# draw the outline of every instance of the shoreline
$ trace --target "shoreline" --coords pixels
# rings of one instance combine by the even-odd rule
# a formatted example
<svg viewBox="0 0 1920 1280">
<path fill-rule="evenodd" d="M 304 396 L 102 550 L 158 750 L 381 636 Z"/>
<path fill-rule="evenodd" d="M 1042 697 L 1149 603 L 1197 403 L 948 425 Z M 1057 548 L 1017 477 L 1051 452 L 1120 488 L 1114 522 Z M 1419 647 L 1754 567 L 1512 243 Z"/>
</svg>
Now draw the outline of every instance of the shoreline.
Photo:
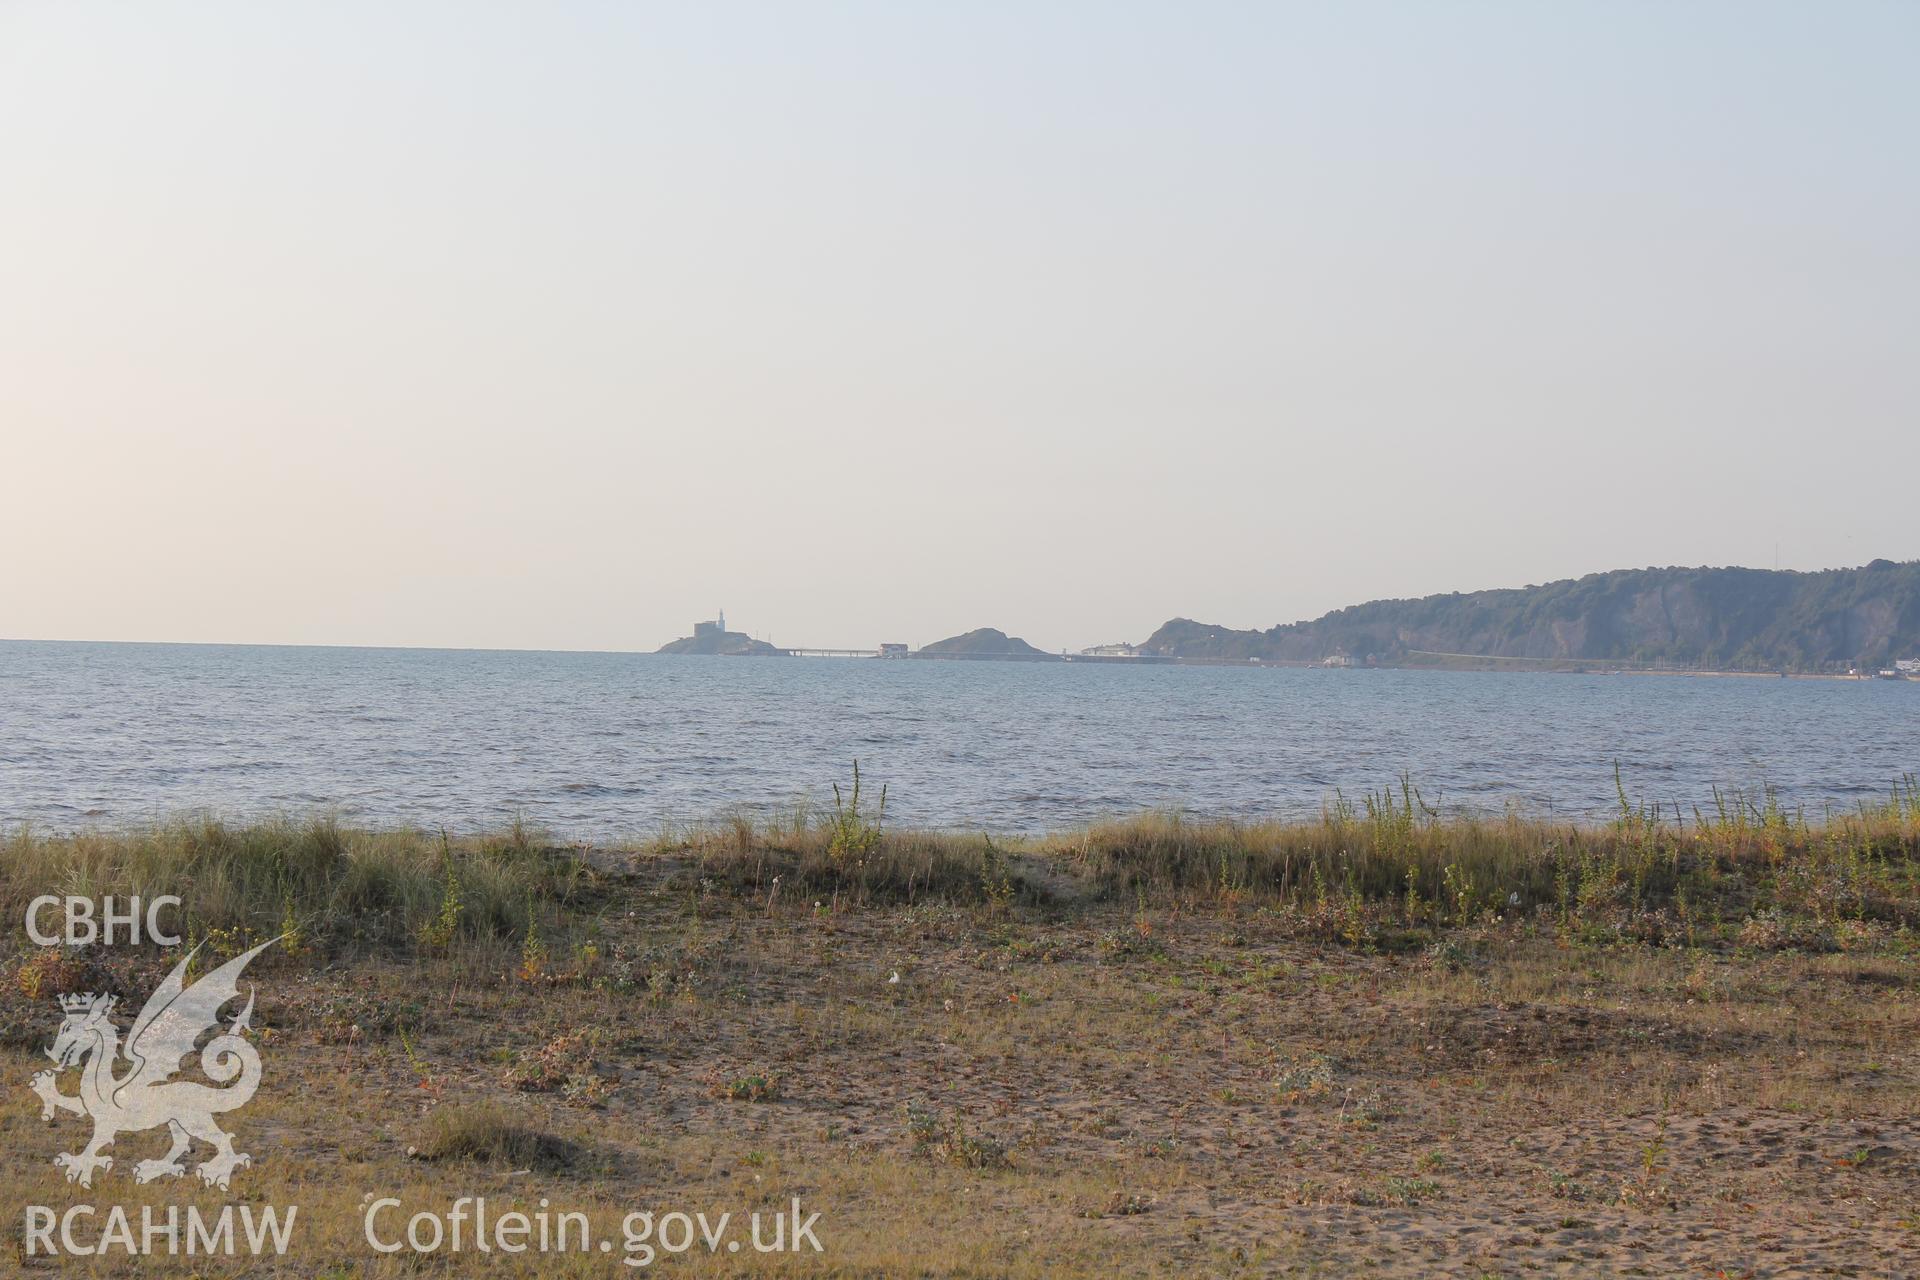
<svg viewBox="0 0 1920 1280">
<path fill-rule="evenodd" d="M 1831 672 L 1623 666 L 1619 660 L 1539 658 L 1475 655 L 1433 654 L 1454 661 L 1330 664 L 1321 659 L 1239 659 L 1148 655 L 1133 657 L 1084 654 L 1002 655 L 990 654 L 923 654 L 916 651 L 901 658 L 881 658 L 878 654 L 814 659 L 827 662 L 904 661 L 1053 663 L 1110 666 L 1172 666 L 1244 669 L 1377 670 L 1435 672 L 1683 676 L 1920 683 L 1920 677 Z M 389 653 L 610 657 L 734 658 L 776 656 L 761 654 L 689 654 L 640 649 L 358 644 L 276 641 L 142 640 L 0 636 L 0 645 L 78 647 L 305 650 Z M 778 656 L 797 656 L 783 650 Z"/>
</svg>

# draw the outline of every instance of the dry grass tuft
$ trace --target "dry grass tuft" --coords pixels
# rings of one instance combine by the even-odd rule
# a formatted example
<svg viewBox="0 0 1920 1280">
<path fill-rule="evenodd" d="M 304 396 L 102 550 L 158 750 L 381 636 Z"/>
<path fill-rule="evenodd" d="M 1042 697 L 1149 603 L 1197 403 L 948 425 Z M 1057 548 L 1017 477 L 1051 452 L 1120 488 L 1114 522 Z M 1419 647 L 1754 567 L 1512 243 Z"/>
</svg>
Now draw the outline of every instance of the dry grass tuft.
<svg viewBox="0 0 1920 1280">
<path fill-rule="evenodd" d="M 493 1101 L 469 1105 L 442 1105 L 427 1115 L 421 1139 L 413 1152 L 417 1158 L 432 1161 L 464 1160 L 507 1169 L 565 1170 L 577 1162 L 582 1150 L 567 1140 L 525 1127 L 519 1121 L 520 1113 Z"/>
</svg>

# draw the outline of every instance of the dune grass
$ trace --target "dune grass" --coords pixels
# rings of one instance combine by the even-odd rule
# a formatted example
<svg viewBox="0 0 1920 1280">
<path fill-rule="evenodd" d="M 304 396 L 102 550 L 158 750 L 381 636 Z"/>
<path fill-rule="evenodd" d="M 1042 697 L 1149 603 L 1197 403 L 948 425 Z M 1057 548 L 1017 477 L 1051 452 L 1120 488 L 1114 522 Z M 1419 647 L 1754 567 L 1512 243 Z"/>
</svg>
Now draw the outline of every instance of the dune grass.
<svg viewBox="0 0 1920 1280">
<path fill-rule="evenodd" d="M 1106 894 L 1188 895 L 1302 903 L 1339 898 L 1404 904 L 1416 914 L 1463 923 L 1485 913 L 1546 907 L 1571 910 L 1609 900 L 1645 908 L 1804 909 L 1823 918 L 1854 916 L 1911 925 L 1920 888 L 1920 793 L 1909 778 L 1894 788 L 1886 803 L 1816 819 L 1743 798 L 1723 800 L 1713 814 L 1669 817 L 1624 803 L 1618 820 L 1603 825 L 1554 822 L 1513 814 L 1498 819 L 1446 818 L 1424 805 L 1413 787 L 1367 796 L 1363 807 L 1335 801 L 1318 822 L 1240 824 L 1183 820 L 1179 815 L 1155 814 L 1097 826 L 1048 846 Z"/>
<path fill-rule="evenodd" d="M 1825 929 L 1846 921 L 1903 930 L 1920 923 L 1920 786 L 1909 776 L 1878 803 L 1816 817 L 1783 808 L 1772 795 L 1719 797 L 1711 813 L 1665 813 L 1622 800 L 1618 818 L 1605 824 L 1553 821 L 1512 813 L 1496 818 L 1442 816 L 1409 782 L 1351 803 L 1337 796 L 1317 821 L 1229 822 L 1154 811 L 1036 840 L 997 841 L 987 836 L 870 829 L 849 842 L 846 812 L 756 824 L 743 819 L 658 842 L 651 854 L 689 859 L 709 881 L 777 907 L 783 899 L 853 906 L 921 901 L 989 904 L 1021 898 L 1067 908 L 1081 900 L 1250 904 L 1338 919 L 1357 936 L 1378 936 L 1377 922 L 1436 927 L 1545 911 L 1576 924 L 1698 933 L 1754 920 L 1800 920 Z"/>
<path fill-rule="evenodd" d="M 34 898 L 47 894 L 104 897 L 179 895 L 188 942 L 212 941 L 223 952 L 285 934 L 289 950 L 452 950 L 477 944 L 498 945 L 520 939 L 542 913 L 554 918 L 589 891 L 591 875 L 571 851 L 551 849 L 524 825 L 483 837 L 459 838 L 413 830 L 369 831 L 347 829 L 328 818 L 243 824 L 204 818 L 179 820 L 133 831 L 49 836 L 21 828 L 0 841 L 0 911 L 19 921 Z"/>
<path fill-rule="evenodd" d="M 1920 787 L 1910 776 L 1879 803 L 1817 818 L 1782 808 L 1772 797 L 1723 797 L 1711 813 L 1666 814 L 1625 801 L 1613 822 L 1583 824 L 1518 815 L 1490 818 L 1442 816 L 1410 783 L 1351 802 L 1337 796 L 1316 821 L 1230 823 L 1155 811 L 1037 840 L 885 828 L 856 794 L 826 812 L 804 810 L 763 823 L 740 817 L 589 859 L 522 825 L 486 836 L 347 829 L 328 819 L 237 825 L 201 818 L 129 832 L 44 836 L 23 829 L 0 841 L 0 910 L 19 918 L 38 894 L 182 896 L 188 937 L 228 948 L 285 933 L 293 950 L 434 953 L 563 945 L 590 924 L 610 867 L 632 857 L 682 863 L 703 890 L 751 900 L 770 912 L 936 902 L 993 907 L 1025 902 L 1064 912 L 1091 901 L 1248 904 L 1309 915 L 1360 942 L 1379 941 L 1394 928 L 1431 928 L 1548 912 L 1579 928 L 1602 924 L 1655 938 L 1770 922 L 1818 931 L 1846 924 L 1906 931 L 1920 923 Z"/>
</svg>

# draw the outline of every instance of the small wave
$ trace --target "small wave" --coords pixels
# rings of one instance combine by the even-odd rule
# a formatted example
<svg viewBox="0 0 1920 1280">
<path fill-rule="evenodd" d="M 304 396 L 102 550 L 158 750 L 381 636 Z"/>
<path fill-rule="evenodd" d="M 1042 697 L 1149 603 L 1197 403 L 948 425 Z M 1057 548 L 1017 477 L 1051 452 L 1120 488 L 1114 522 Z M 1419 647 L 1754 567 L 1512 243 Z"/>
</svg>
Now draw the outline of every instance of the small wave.
<svg viewBox="0 0 1920 1280">
<path fill-rule="evenodd" d="M 559 790 L 570 795 L 597 797 L 636 796 L 646 794 L 648 788 L 588 782 L 571 782 L 560 785 Z"/>
</svg>

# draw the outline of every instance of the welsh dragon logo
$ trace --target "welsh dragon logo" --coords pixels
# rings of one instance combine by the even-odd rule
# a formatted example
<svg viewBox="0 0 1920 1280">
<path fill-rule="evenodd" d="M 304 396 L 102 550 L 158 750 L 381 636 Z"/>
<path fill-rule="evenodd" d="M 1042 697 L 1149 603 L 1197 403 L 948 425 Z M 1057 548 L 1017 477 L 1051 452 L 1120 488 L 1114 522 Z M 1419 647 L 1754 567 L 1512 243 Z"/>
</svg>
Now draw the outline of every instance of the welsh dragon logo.
<svg viewBox="0 0 1920 1280">
<path fill-rule="evenodd" d="M 254 1046 L 243 1037 L 254 1007 L 253 993 L 230 1026 L 199 1049 L 199 1065 L 214 1085 L 173 1079 L 206 1031 L 219 1031 L 219 1009 L 238 996 L 238 981 L 245 968 L 272 940 L 234 958 L 187 987 L 185 974 L 198 948 L 183 958 L 147 1000 L 128 1034 L 124 1049 L 112 1015 L 116 999 L 107 995 L 64 995 L 59 999 L 66 1017 L 48 1054 L 58 1068 L 36 1073 L 31 1085 L 43 1102 L 42 1119 L 52 1121 L 59 1110 L 92 1118 L 94 1136 L 82 1151 L 55 1156 L 68 1181 L 91 1188 L 95 1170 L 111 1170 L 113 1159 L 101 1153 L 121 1134 L 166 1126 L 173 1142 L 164 1158 L 139 1161 L 133 1173 L 138 1184 L 185 1174 L 183 1160 L 196 1140 L 214 1147 L 214 1155 L 197 1166 L 198 1177 L 209 1186 L 227 1190 L 233 1170 L 251 1163 L 215 1121 L 215 1116 L 241 1108 L 253 1098 L 261 1078 L 261 1060 Z M 77 1097 L 59 1093 L 58 1072 L 78 1066 L 81 1073 Z"/>
</svg>

